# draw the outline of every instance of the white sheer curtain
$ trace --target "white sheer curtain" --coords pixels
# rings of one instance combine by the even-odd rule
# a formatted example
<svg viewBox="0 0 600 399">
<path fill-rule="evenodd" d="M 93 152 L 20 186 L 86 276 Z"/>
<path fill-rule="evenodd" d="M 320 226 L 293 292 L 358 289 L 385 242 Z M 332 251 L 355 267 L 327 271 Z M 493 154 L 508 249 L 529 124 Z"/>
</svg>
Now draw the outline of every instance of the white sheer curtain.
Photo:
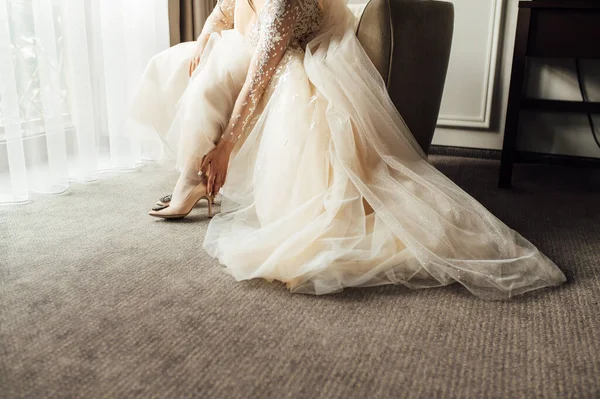
<svg viewBox="0 0 600 399">
<path fill-rule="evenodd" d="M 150 57 L 169 46 L 168 8 L 166 0 L 0 0 L 0 202 L 22 202 L 28 200 L 31 192 L 54 193 L 65 191 L 73 180 L 91 181 L 95 179 L 102 170 L 135 168 L 153 148 L 145 148 L 129 134 L 126 119 L 129 98 Z"/>
</svg>

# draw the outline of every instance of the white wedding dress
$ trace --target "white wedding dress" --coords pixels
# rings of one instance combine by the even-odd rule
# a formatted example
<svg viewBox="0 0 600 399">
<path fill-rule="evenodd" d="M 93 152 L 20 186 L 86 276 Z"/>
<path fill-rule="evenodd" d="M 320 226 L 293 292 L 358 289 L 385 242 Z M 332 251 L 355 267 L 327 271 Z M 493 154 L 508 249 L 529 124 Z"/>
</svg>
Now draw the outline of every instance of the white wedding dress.
<svg viewBox="0 0 600 399">
<path fill-rule="evenodd" d="M 211 220 L 204 241 L 204 248 L 237 280 L 257 278 L 284 281 L 293 292 L 319 294 L 336 292 L 348 287 L 400 284 L 413 288 L 436 287 L 458 282 L 480 298 L 502 299 L 566 281 L 560 269 L 529 242 L 499 220 L 429 163 L 385 91 L 385 84 L 354 35 L 354 18 L 343 0 L 267 0 L 257 19 L 246 0 L 220 0 L 205 28 L 211 35 L 199 66 L 188 79 L 188 66 L 197 44 L 182 43 L 155 56 L 148 67 L 133 102 L 131 114 L 136 121 L 157 131 L 164 142 L 165 158 L 174 160 L 181 171 L 212 149 L 231 119 L 242 125 L 236 137 L 223 137 L 236 142 L 222 194 L 222 212 Z"/>
</svg>

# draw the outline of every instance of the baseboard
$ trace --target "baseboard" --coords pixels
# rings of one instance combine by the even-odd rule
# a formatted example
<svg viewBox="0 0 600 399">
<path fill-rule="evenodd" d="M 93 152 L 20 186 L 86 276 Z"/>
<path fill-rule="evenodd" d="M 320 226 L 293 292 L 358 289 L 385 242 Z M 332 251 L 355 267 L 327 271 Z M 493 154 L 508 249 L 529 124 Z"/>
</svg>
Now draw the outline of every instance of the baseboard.
<svg viewBox="0 0 600 399">
<path fill-rule="evenodd" d="M 537 163 L 553 165 L 583 167 L 600 167 L 600 158 L 594 158 L 564 155 L 550 154 L 531 152 L 519 152 L 516 156 L 516 162 L 523 163 Z M 501 160 L 501 150 L 478 149 L 473 148 L 446 146 L 434 145 L 430 147 L 429 155 L 435 155 L 452 156 L 482 159 Z"/>
<path fill-rule="evenodd" d="M 484 149 L 461 147 L 450 146 L 432 145 L 429 150 L 429 154 L 432 155 L 453 156 L 470 158 L 500 160 L 501 158 L 501 151 L 497 150 Z"/>
</svg>

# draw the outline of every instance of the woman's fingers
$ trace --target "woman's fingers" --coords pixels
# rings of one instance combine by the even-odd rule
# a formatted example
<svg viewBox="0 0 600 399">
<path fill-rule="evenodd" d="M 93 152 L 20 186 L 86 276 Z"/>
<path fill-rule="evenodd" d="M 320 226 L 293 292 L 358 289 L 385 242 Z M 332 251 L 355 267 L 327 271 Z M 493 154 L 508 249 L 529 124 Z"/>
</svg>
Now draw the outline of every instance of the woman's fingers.
<svg viewBox="0 0 600 399">
<path fill-rule="evenodd" d="M 217 194 L 225 183 L 225 177 L 227 177 L 223 174 L 219 174 L 216 180 L 215 186 L 214 189 L 215 194 Z"/>
<path fill-rule="evenodd" d="M 204 175 L 206 172 L 206 170 L 211 160 L 211 153 L 207 153 L 203 158 L 201 164 L 200 169 Z"/>
<path fill-rule="evenodd" d="M 213 187 L 213 191 L 215 195 L 219 192 L 221 186 L 221 182 L 220 175 L 217 175 L 215 179 L 215 182 Z"/>
<path fill-rule="evenodd" d="M 208 169 L 207 180 L 206 179 L 207 192 L 210 196 L 211 195 L 215 178 L 215 169 L 214 165 L 210 164 L 206 165 L 211 167 Z"/>
<path fill-rule="evenodd" d="M 214 170 L 211 167 L 211 173 L 208 182 L 207 188 L 207 192 L 211 195 L 217 195 L 223 185 L 225 180 L 226 172 L 221 172 L 219 167 L 215 167 Z"/>
<path fill-rule="evenodd" d="M 200 163 L 200 171 L 203 175 L 207 175 L 208 177 L 206 181 L 207 193 L 212 196 L 217 194 L 223 185 L 225 181 L 227 173 L 228 160 L 223 158 L 229 156 L 229 154 L 223 152 L 223 147 L 217 146 L 203 157 Z"/>
<path fill-rule="evenodd" d="M 227 173 L 227 169 L 225 168 L 215 168 L 218 169 L 215 173 L 215 180 L 213 184 L 213 194 L 215 195 L 219 192 L 223 185 L 224 185 Z"/>
<path fill-rule="evenodd" d="M 211 173 L 208 184 L 207 189 L 208 194 L 212 196 L 214 192 L 214 188 L 215 184 L 216 176 L 214 173 Z"/>
<path fill-rule="evenodd" d="M 208 179 L 207 180 L 206 187 L 207 185 L 206 191 L 208 195 L 211 195 L 211 191 L 212 185 L 211 183 L 212 179 L 212 175 L 209 175 Z"/>
</svg>

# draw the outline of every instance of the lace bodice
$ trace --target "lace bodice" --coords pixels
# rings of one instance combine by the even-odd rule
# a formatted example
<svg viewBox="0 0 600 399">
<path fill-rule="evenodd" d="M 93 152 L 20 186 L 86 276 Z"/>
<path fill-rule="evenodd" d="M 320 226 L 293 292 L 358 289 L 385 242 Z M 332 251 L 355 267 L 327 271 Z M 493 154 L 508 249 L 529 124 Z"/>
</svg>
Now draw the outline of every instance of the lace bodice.
<svg viewBox="0 0 600 399">
<path fill-rule="evenodd" d="M 291 45 L 297 45 L 302 48 L 305 48 L 307 43 L 311 40 L 318 31 L 322 21 L 322 11 L 317 0 L 297 0 L 297 10 L 296 22 L 293 28 L 292 33 Z M 253 44 L 257 43 L 260 35 L 261 29 L 268 29 L 269 14 L 264 11 L 269 9 L 265 5 L 256 22 L 253 23 L 250 30 L 249 37 Z M 275 3 L 281 0 L 266 0 L 269 2 Z"/>
<path fill-rule="evenodd" d="M 293 0 L 296 11 L 296 21 L 293 28 L 290 45 L 297 45 L 303 49 L 319 29 L 321 25 L 323 14 L 318 0 Z M 235 14 L 241 5 L 234 0 L 217 0 L 217 5 L 214 11 L 207 20 L 203 29 L 204 33 L 218 32 L 222 30 L 234 28 Z M 262 30 L 269 28 L 269 23 L 271 16 L 269 11 L 278 7 L 278 3 L 286 2 L 288 0 L 266 0 L 265 4 L 259 14 L 255 21 L 253 21 L 249 30 L 248 36 L 253 44 L 257 44 Z M 238 2 L 248 0 L 237 0 Z"/>
<path fill-rule="evenodd" d="M 256 49 L 250 65 L 246 81 L 236 101 L 230 122 L 223 133 L 222 140 L 235 142 L 241 137 L 249 123 L 267 87 L 287 49 L 291 47 L 304 49 L 309 41 L 318 33 L 323 18 L 323 14 L 319 4 L 319 0 L 265 0 L 264 5 L 248 32 L 247 36 L 254 45 Z M 209 18 L 203 30 L 203 35 L 227 29 L 232 29 L 236 20 L 236 15 L 243 7 L 248 9 L 247 0 L 218 0 L 217 6 Z"/>
</svg>

